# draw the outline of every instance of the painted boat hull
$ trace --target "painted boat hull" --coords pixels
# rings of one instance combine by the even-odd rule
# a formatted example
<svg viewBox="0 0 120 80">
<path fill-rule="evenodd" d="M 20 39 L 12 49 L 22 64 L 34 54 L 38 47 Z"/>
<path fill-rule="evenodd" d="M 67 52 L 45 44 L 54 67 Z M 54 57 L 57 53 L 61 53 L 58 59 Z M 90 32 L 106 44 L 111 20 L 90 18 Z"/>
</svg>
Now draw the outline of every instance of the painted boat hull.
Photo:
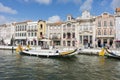
<svg viewBox="0 0 120 80">
<path fill-rule="evenodd" d="M 21 54 L 33 56 L 37 56 L 46 57 L 61 57 L 72 56 L 78 54 L 77 51 L 78 50 L 74 50 L 73 52 L 63 55 L 59 52 L 56 50 L 57 51 L 51 50 L 37 50 L 39 51 L 35 50 L 25 50 L 19 53 Z"/>
<path fill-rule="evenodd" d="M 118 55 L 118 53 L 108 51 L 107 49 L 106 52 L 107 54 L 105 55 L 109 58 L 120 59 L 120 55 Z"/>
</svg>

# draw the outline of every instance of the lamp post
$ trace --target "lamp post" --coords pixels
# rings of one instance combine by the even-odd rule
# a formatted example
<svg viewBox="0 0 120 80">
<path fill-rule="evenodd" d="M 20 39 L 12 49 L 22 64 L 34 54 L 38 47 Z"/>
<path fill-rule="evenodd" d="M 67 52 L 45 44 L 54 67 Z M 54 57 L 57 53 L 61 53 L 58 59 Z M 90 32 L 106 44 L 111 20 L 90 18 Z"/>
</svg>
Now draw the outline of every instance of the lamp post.
<svg viewBox="0 0 120 80">
<path fill-rule="evenodd" d="M 14 50 L 14 41 L 13 34 L 11 40 L 12 50 L 12 54 Z"/>
</svg>

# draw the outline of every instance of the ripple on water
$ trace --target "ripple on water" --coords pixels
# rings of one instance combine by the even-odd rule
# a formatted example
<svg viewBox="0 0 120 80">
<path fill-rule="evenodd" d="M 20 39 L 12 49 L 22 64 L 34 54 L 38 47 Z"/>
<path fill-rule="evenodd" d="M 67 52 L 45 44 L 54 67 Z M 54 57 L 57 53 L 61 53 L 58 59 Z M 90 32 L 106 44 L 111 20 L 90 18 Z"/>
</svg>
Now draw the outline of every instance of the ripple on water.
<svg viewBox="0 0 120 80">
<path fill-rule="evenodd" d="M 120 78 L 120 61 L 112 59 L 106 59 L 103 57 L 94 56 L 78 55 L 76 57 L 66 58 L 45 58 L 29 56 L 22 56 L 18 54 L 12 53 L 10 52 L 12 51 L 0 51 L 0 80 L 119 80 Z"/>
</svg>

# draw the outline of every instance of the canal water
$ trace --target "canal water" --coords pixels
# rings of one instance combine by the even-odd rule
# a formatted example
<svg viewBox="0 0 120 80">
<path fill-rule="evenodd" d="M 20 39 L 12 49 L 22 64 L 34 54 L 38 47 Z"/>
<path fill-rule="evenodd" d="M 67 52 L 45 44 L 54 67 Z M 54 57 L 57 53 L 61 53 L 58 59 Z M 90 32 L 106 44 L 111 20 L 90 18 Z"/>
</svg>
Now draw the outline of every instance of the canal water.
<svg viewBox="0 0 120 80">
<path fill-rule="evenodd" d="M 110 59 L 103 57 L 95 56 L 77 55 L 73 57 L 65 58 L 46 58 L 30 56 L 25 56 L 14 53 L 11 51 L 0 50 L 0 80 L 120 80 L 120 60 Z"/>
</svg>

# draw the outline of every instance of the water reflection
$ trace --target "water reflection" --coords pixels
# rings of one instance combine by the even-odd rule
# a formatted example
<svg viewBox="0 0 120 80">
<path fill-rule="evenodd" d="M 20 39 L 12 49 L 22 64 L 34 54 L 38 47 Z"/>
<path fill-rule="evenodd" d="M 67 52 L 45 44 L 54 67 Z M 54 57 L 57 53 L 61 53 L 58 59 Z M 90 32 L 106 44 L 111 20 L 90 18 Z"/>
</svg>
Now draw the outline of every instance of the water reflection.
<svg viewBox="0 0 120 80">
<path fill-rule="evenodd" d="M 120 78 L 120 62 L 119 60 L 111 59 L 106 59 L 105 57 L 93 56 L 77 55 L 76 57 L 60 58 L 46 58 L 30 56 L 22 56 L 18 54 L 13 53 L 10 51 L 0 51 L 0 80 L 119 80 Z"/>
</svg>

